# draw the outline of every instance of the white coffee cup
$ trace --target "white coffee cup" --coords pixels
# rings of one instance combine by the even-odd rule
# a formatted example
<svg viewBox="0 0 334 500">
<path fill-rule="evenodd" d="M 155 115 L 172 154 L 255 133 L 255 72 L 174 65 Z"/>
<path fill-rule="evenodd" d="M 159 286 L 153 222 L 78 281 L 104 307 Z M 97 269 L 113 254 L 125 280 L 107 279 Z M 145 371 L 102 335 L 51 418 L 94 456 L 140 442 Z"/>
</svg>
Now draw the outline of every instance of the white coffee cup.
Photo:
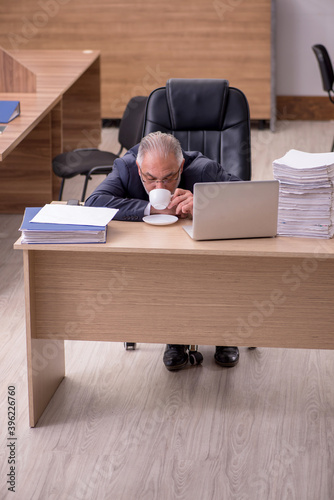
<svg viewBox="0 0 334 500">
<path fill-rule="evenodd" d="M 154 189 L 149 192 L 149 200 L 151 204 L 155 209 L 160 210 L 166 209 L 171 199 L 171 193 L 169 190 L 165 189 L 157 188 L 158 189 Z"/>
</svg>

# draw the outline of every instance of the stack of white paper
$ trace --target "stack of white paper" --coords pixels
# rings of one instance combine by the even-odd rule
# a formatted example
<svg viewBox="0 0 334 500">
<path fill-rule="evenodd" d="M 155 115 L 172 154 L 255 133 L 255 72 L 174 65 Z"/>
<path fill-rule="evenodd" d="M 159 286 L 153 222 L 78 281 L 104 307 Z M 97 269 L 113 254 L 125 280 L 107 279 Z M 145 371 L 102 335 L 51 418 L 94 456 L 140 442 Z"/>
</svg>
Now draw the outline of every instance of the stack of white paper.
<svg viewBox="0 0 334 500">
<path fill-rule="evenodd" d="M 277 231 L 279 235 L 292 236 L 326 238 L 331 238 L 334 233 L 333 183 L 334 177 L 334 153 L 308 153 L 295 150 L 290 150 L 285 156 L 273 162 L 274 178 L 280 181 L 279 195 L 278 226 Z"/>
<path fill-rule="evenodd" d="M 24 217 L 20 229 L 22 233 L 22 243 L 102 243 L 106 242 L 107 230 L 107 225 L 117 212 L 117 209 L 102 207 L 90 207 L 69 205 L 53 204 L 49 204 L 42 208 L 38 207 L 26 207 Z"/>
</svg>

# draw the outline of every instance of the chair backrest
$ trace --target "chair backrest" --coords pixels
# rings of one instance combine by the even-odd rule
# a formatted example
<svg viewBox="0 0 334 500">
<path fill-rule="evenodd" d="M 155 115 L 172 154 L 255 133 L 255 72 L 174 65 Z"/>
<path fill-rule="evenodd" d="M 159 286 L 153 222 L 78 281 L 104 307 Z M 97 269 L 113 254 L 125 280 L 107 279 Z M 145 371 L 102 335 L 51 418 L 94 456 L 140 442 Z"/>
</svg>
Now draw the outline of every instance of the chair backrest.
<svg viewBox="0 0 334 500">
<path fill-rule="evenodd" d="M 223 165 L 226 170 L 244 180 L 251 180 L 250 120 L 248 103 L 244 94 L 239 90 L 229 86 L 228 81 L 216 79 L 169 79 L 165 87 L 154 90 L 150 95 L 147 102 L 144 123 L 143 136 L 155 131 L 159 131 L 172 134 L 180 141 L 182 148 L 186 151 L 198 151 Z"/>
<path fill-rule="evenodd" d="M 135 96 L 129 100 L 120 123 L 118 140 L 122 147 L 129 149 L 139 143 L 142 137 L 143 124 L 144 118 L 145 109 L 147 100 L 147 96 Z"/>
<path fill-rule="evenodd" d="M 322 81 L 324 91 L 328 92 L 333 91 L 334 74 L 332 64 L 326 48 L 322 44 L 318 44 L 313 46 L 312 47 L 318 62 L 320 70 Z"/>
</svg>

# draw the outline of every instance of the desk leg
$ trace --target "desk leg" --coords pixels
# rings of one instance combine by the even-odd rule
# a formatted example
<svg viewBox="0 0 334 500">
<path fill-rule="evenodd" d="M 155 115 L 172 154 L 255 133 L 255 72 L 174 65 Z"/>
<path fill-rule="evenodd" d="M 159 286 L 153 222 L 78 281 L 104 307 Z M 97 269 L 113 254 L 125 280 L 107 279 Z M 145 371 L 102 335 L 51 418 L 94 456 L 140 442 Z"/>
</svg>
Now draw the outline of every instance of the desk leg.
<svg viewBox="0 0 334 500">
<path fill-rule="evenodd" d="M 34 338 L 35 326 L 35 295 L 34 266 L 35 252 L 24 249 L 24 270 L 25 292 L 26 316 L 27 359 L 28 379 L 29 419 L 30 426 L 34 427 L 65 375 L 64 340 L 42 339 L 38 339 Z"/>
</svg>

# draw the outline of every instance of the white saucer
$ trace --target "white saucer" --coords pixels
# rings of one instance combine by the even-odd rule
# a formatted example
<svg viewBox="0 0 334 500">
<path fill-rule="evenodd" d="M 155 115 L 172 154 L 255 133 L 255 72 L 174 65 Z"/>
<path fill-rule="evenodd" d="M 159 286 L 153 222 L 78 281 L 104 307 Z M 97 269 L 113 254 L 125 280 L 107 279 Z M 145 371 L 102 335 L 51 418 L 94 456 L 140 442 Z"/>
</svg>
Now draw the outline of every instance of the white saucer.
<svg viewBox="0 0 334 500">
<path fill-rule="evenodd" d="M 151 215 L 143 217 L 143 221 L 149 224 L 156 225 L 167 225 L 172 224 L 178 221 L 178 217 L 170 215 L 161 214 L 157 214 L 155 215 Z"/>
</svg>

